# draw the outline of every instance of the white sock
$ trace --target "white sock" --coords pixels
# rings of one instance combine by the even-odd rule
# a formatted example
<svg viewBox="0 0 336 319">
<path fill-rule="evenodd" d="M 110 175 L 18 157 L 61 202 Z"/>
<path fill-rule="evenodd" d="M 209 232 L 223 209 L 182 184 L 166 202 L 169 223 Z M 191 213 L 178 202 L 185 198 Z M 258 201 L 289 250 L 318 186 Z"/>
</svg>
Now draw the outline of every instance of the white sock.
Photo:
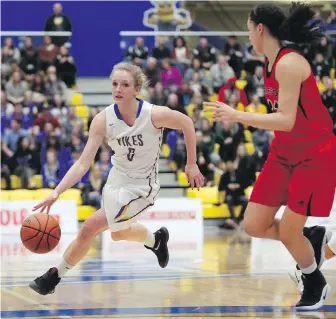
<svg viewBox="0 0 336 319">
<path fill-rule="evenodd" d="M 333 252 L 335 256 L 336 254 L 336 233 L 333 233 L 332 237 L 328 244 L 327 244 L 332 252 Z"/>
<path fill-rule="evenodd" d="M 303 274 L 308 274 L 306 275 L 313 273 L 317 268 L 316 260 L 314 258 L 314 261 L 312 265 L 306 268 L 301 268 L 301 270 Z"/>
<path fill-rule="evenodd" d="M 147 247 L 153 248 L 155 243 L 155 235 L 151 232 L 148 230 L 147 229 L 147 234 L 146 238 L 144 242 L 144 245 L 149 246 Z"/>
<path fill-rule="evenodd" d="M 74 266 L 67 263 L 66 262 L 63 258 L 61 262 L 57 268 L 58 272 L 59 279 L 60 278 L 61 278 L 70 270 L 74 267 Z"/>
</svg>

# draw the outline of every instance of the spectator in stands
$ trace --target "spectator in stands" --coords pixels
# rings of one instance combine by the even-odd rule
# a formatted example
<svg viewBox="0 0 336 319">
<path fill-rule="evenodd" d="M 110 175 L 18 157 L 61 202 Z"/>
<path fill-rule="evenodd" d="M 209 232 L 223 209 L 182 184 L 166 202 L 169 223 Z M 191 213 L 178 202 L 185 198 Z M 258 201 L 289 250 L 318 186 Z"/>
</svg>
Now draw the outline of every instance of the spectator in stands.
<svg viewBox="0 0 336 319">
<path fill-rule="evenodd" d="M 33 175 L 36 173 L 31 166 L 31 161 L 33 157 L 32 152 L 30 148 L 30 140 L 25 136 L 23 136 L 18 139 L 17 149 L 11 159 L 12 166 L 11 168 L 15 175 L 21 178 L 22 183 L 22 187 L 26 189 L 27 188 L 31 189 L 37 187 L 33 180 Z"/>
<path fill-rule="evenodd" d="M 152 56 L 159 61 L 163 60 L 164 59 L 170 59 L 171 57 L 171 53 L 168 47 L 165 46 L 166 41 L 165 38 L 161 37 L 159 37 L 157 41 L 157 45 L 153 48 L 152 52 Z"/>
<path fill-rule="evenodd" d="M 220 156 L 216 153 L 215 152 L 214 148 L 216 140 L 216 137 L 210 124 L 210 120 L 206 118 L 202 118 L 202 122 L 201 129 L 203 136 L 203 150 L 204 152 L 205 150 L 208 155 L 209 159 L 209 161 L 217 166 L 220 161 Z"/>
<path fill-rule="evenodd" d="M 10 177 L 11 173 L 9 167 L 11 160 L 11 156 L 8 156 L 6 152 L 4 151 L 3 146 L 3 145 L 5 143 L 1 142 L 1 178 L 4 178 L 6 183 L 6 185 L 3 189 L 10 190 L 12 189 L 11 183 L 11 179 Z"/>
<path fill-rule="evenodd" d="M 167 97 L 165 94 L 163 86 L 161 82 L 157 82 L 155 86 L 154 91 L 150 99 L 150 102 L 156 105 L 166 105 L 168 100 L 167 101 Z"/>
<path fill-rule="evenodd" d="M 76 107 L 69 107 L 71 108 L 67 108 L 67 111 L 64 116 L 62 116 L 60 120 L 61 132 L 61 140 L 65 143 L 69 143 L 72 134 L 75 134 L 82 140 L 84 136 L 84 124 L 83 119 L 76 114 Z"/>
<path fill-rule="evenodd" d="M 177 92 L 179 103 L 179 104 L 184 106 L 185 107 L 189 105 L 194 94 L 193 90 L 190 87 L 189 83 L 186 81 L 182 81 L 181 85 L 178 90 Z"/>
<path fill-rule="evenodd" d="M 18 72 L 14 72 L 10 81 L 6 83 L 5 87 L 6 89 L 7 100 L 12 103 L 19 103 L 23 102 L 24 98 L 24 92 L 28 90 L 28 86 L 26 82 L 21 79 L 21 74 Z"/>
<path fill-rule="evenodd" d="M 20 52 L 21 56 L 20 67 L 23 72 L 27 75 L 32 75 L 36 73 L 39 69 L 40 68 L 39 64 L 38 53 L 34 46 L 33 45 L 32 38 L 30 37 L 25 37 L 24 40 L 24 46 L 21 50 Z"/>
<path fill-rule="evenodd" d="M 313 62 L 312 69 L 313 72 L 317 80 L 321 80 L 324 76 L 329 76 L 331 67 L 330 66 L 328 62 L 321 53 L 317 53 Z"/>
<path fill-rule="evenodd" d="M 72 134 L 70 140 L 70 146 L 71 152 L 82 152 L 84 148 L 85 144 L 83 142 L 81 138 L 78 134 Z"/>
<path fill-rule="evenodd" d="M 148 47 L 144 46 L 144 41 L 142 37 L 137 37 L 136 40 L 135 45 L 128 48 L 127 52 L 125 57 L 126 61 L 131 61 L 136 65 L 142 67 L 145 61 L 147 60 L 149 52 Z"/>
<path fill-rule="evenodd" d="M 23 107 L 22 103 L 15 103 L 14 106 L 14 112 L 9 116 L 9 120 L 16 119 L 20 120 L 22 124 L 22 128 L 27 130 L 33 126 L 33 118 L 31 114 L 25 114 L 23 111 Z"/>
<path fill-rule="evenodd" d="M 154 89 L 155 85 L 160 81 L 161 81 L 161 74 L 158 67 L 157 59 L 156 59 L 153 57 L 149 57 L 147 61 L 147 65 L 145 71 L 145 73 L 149 82 L 149 86 L 148 84 L 149 89 Z"/>
<path fill-rule="evenodd" d="M 45 36 L 44 39 L 44 44 L 39 47 L 38 52 L 38 57 L 39 55 L 41 70 L 46 71 L 48 67 L 54 64 L 56 60 L 56 58 L 59 53 L 59 47 L 52 43 L 52 40 L 50 36 Z"/>
<path fill-rule="evenodd" d="M 58 96 L 59 94 L 64 102 L 66 100 L 66 96 L 67 88 L 64 82 L 57 79 L 56 73 L 52 72 L 50 72 L 49 74 L 48 72 L 47 80 L 45 84 L 45 95 L 47 99 L 48 103 L 52 103 L 54 95 L 58 94 Z"/>
<path fill-rule="evenodd" d="M 227 57 L 223 55 L 219 55 L 218 60 L 218 62 L 212 65 L 210 69 L 210 75 L 213 87 L 215 93 L 218 93 L 221 87 L 227 83 L 228 79 L 235 77 L 235 73 L 233 69 L 228 63 L 227 61 L 228 61 Z"/>
<path fill-rule="evenodd" d="M 333 46 L 334 46 L 332 42 L 325 36 L 321 38 L 320 42 L 315 45 L 312 45 L 311 48 L 312 52 L 314 52 L 315 56 L 319 53 L 323 55 L 326 61 L 331 65 L 332 61 L 332 56 Z"/>
<path fill-rule="evenodd" d="M 245 68 L 246 72 L 252 75 L 254 72 L 257 66 L 264 66 L 265 58 L 264 56 L 259 54 L 255 52 L 252 45 L 250 44 L 248 44 L 246 48 L 245 55 L 246 56 L 245 63 Z"/>
<path fill-rule="evenodd" d="M 172 51 L 172 58 L 177 67 L 182 71 L 180 72 L 185 73 L 190 64 L 190 53 L 188 48 L 187 48 L 185 39 L 182 37 L 178 37 L 174 39 L 174 48 Z"/>
<path fill-rule="evenodd" d="M 225 162 L 229 160 L 233 161 L 235 159 L 237 147 L 239 143 L 244 142 L 244 129 L 242 125 L 238 123 L 220 122 L 216 122 L 215 128 L 216 136 L 217 136 L 216 141 L 219 145 L 219 154 L 223 162 Z"/>
<path fill-rule="evenodd" d="M 109 151 L 108 150 L 104 150 L 100 153 L 99 158 L 99 159 L 96 163 L 97 167 L 98 167 L 101 169 L 102 173 L 102 178 L 106 181 L 110 170 L 112 167 L 112 165 L 110 159 L 111 155 Z"/>
<path fill-rule="evenodd" d="M 44 104 L 42 110 L 42 111 L 35 120 L 34 125 L 39 127 L 40 131 L 43 131 L 46 123 L 51 123 L 53 126 L 58 132 L 59 134 L 60 130 L 60 126 L 59 123 L 57 119 L 53 117 L 50 111 L 50 106 L 46 104 Z"/>
<path fill-rule="evenodd" d="M 220 89 L 218 93 L 218 101 L 226 102 L 227 103 L 230 99 L 231 96 L 234 95 L 237 97 L 237 101 L 241 102 L 243 105 L 247 105 L 248 101 L 246 94 L 244 90 L 236 86 L 236 78 L 230 78 L 224 86 L 220 88 Z"/>
<path fill-rule="evenodd" d="M 335 10 L 331 10 L 329 15 L 327 19 L 327 23 L 330 24 L 336 24 L 336 12 Z"/>
<path fill-rule="evenodd" d="M 72 25 L 70 20 L 69 17 L 63 14 L 63 8 L 61 4 L 59 3 L 55 3 L 53 7 L 53 10 L 54 14 L 48 17 L 46 21 L 44 31 L 63 32 L 72 32 Z M 57 36 L 59 37 L 52 37 L 52 41 L 56 46 L 60 47 L 64 45 L 69 39 L 69 36 L 61 36 L 63 37 Z"/>
<path fill-rule="evenodd" d="M 10 127 L 5 133 L 3 140 L 4 144 L 3 143 L 3 148 L 5 152 L 9 157 L 13 156 L 14 153 L 17 149 L 18 141 L 20 137 L 26 136 L 30 138 L 32 138 L 31 137 L 28 131 L 22 128 L 22 123 L 20 119 L 14 119 L 16 118 L 12 119 L 10 123 Z"/>
<path fill-rule="evenodd" d="M 203 68 L 207 70 L 209 70 L 211 67 L 216 61 L 216 52 L 215 48 L 209 45 L 208 40 L 207 38 L 200 38 L 200 41 L 198 46 L 194 49 L 193 54 L 194 52 L 194 57 L 199 59 L 201 62 Z"/>
<path fill-rule="evenodd" d="M 179 103 L 179 99 L 177 95 L 178 94 L 172 93 L 168 95 L 168 97 L 167 106 L 172 109 L 180 112 L 184 114 L 186 114 L 186 111 L 183 105 Z"/>
<path fill-rule="evenodd" d="M 42 165 L 42 169 L 41 174 L 42 172 L 43 187 L 47 188 L 51 188 L 54 189 L 59 182 L 60 180 L 60 168 L 59 164 L 55 150 L 51 149 L 47 151 L 46 156 L 46 162 Z"/>
<path fill-rule="evenodd" d="M 205 179 L 205 185 L 206 185 L 210 186 L 212 183 L 214 179 L 214 174 L 215 166 L 211 162 L 209 151 L 209 148 L 207 144 L 207 138 L 205 139 L 202 131 L 196 131 L 196 143 L 197 161 L 197 165 L 198 165 L 201 172 Z"/>
<path fill-rule="evenodd" d="M 62 119 L 63 117 L 67 117 L 68 112 L 68 108 L 65 104 L 60 95 L 56 94 L 53 98 L 53 102 L 51 106 L 50 107 L 50 112 L 53 118 L 57 119 L 60 123 L 62 127 Z"/>
<path fill-rule="evenodd" d="M 172 130 L 167 134 L 167 138 L 166 142 L 170 149 L 170 152 L 168 160 L 171 164 L 172 161 L 175 165 L 176 173 L 177 176 L 180 171 L 183 171 L 186 163 L 186 149 L 185 142 L 183 134 L 183 131 L 179 130 Z"/>
<path fill-rule="evenodd" d="M 269 152 L 269 148 L 271 141 L 271 136 L 269 132 L 269 131 L 262 129 L 257 128 L 252 134 L 252 139 L 255 150 L 255 154 L 257 159 L 257 165 L 258 171 L 260 171 L 264 163 L 265 162 Z"/>
<path fill-rule="evenodd" d="M 237 78 L 240 78 L 244 65 L 243 60 L 243 55 L 242 50 L 240 44 L 239 44 L 236 36 L 229 36 L 226 43 L 224 47 L 224 55 L 228 57 L 228 61 L 230 66 L 231 66 L 234 71 Z"/>
<path fill-rule="evenodd" d="M 34 78 L 31 89 L 34 93 L 39 93 L 41 95 L 45 95 L 45 86 L 43 78 L 41 75 L 42 74 L 37 73 Z"/>
<path fill-rule="evenodd" d="M 245 112 L 252 112 L 256 113 L 267 114 L 267 107 L 263 104 L 260 103 L 260 101 L 259 96 L 255 94 L 256 95 L 253 95 L 251 99 L 251 103 L 250 104 L 246 106 L 245 110 L 247 111 Z"/>
<path fill-rule="evenodd" d="M 169 91 L 171 91 L 172 90 L 172 86 L 178 87 L 181 85 L 182 79 L 182 74 L 180 70 L 176 67 L 171 65 L 170 61 L 168 59 L 164 59 L 163 61 L 162 59 L 162 65 L 163 69 L 161 73 L 161 78 L 163 87 Z"/>
<path fill-rule="evenodd" d="M 10 116 L 14 110 L 14 108 L 12 104 L 7 102 L 7 99 L 5 91 L 1 90 L 1 134 L 4 134 L 6 128 L 9 127 L 10 123 L 10 119 L 9 121 Z"/>
<path fill-rule="evenodd" d="M 105 181 L 100 166 L 95 165 L 91 171 L 89 177 L 88 181 L 82 193 L 82 196 L 84 204 L 93 206 L 98 209 L 101 205 L 101 196 Z"/>
<path fill-rule="evenodd" d="M 16 48 L 14 46 L 12 38 L 6 38 L 4 42 L 4 45 L 1 51 L 2 51 L 1 60 L 1 76 L 2 78 L 6 78 L 10 75 L 11 71 L 11 65 L 14 64 L 19 64 L 20 60 L 20 51 Z"/>
<path fill-rule="evenodd" d="M 256 178 L 255 174 L 256 170 L 256 164 L 254 158 L 247 153 L 247 151 L 246 147 L 244 143 L 240 143 L 237 148 L 237 150 L 236 157 L 234 161 L 234 165 L 237 169 L 241 175 L 242 179 L 243 179 L 242 182 L 245 188 L 254 184 Z"/>
<path fill-rule="evenodd" d="M 65 83 L 68 88 L 72 88 L 74 86 L 76 82 L 75 77 L 77 72 L 77 68 L 75 64 L 74 59 L 73 57 L 69 55 L 69 53 L 68 49 L 64 46 L 63 45 L 60 49 L 59 54 L 57 57 L 55 65 L 56 65 L 57 73 L 59 77 L 60 80 Z"/>
<path fill-rule="evenodd" d="M 262 66 L 257 66 L 255 69 L 253 76 L 248 76 L 247 80 L 248 82 L 246 89 L 249 98 L 255 94 L 260 98 L 264 98 L 264 75 L 263 73 L 264 71 Z"/>
<path fill-rule="evenodd" d="M 201 83 L 203 83 L 205 78 L 205 72 L 202 68 L 201 64 L 201 60 L 197 58 L 194 58 L 192 61 L 191 67 L 187 69 L 187 70 L 184 76 L 184 79 L 189 82 L 192 80 L 193 76 L 195 73 L 199 74 L 199 78 Z"/>
<path fill-rule="evenodd" d="M 327 78 L 325 88 L 326 89 L 323 93 L 322 95 L 322 99 L 324 104 L 328 109 L 329 113 L 330 113 L 333 120 L 334 126 L 334 132 L 336 135 L 336 91 L 334 87 L 333 86 L 333 82 L 331 78 Z"/>
<path fill-rule="evenodd" d="M 241 172 L 235 167 L 233 161 L 227 161 L 226 166 L 227 170 L 221 177 L 218 188 L 219 192 L 225 192 L 225 202 L 228 206 L 230 214 L 230 218 L 224 224 L 220 225 L 221 228 L 232 229 L 238 228 L 240 222 L 243 220 L 245 211 L 247 206 L 248 200 L 244 193 L 245 187 L 245 179 Z M 236 219 L 234 209 L 237 204 L 241 206 L 240 213 Z"/>
</svg>

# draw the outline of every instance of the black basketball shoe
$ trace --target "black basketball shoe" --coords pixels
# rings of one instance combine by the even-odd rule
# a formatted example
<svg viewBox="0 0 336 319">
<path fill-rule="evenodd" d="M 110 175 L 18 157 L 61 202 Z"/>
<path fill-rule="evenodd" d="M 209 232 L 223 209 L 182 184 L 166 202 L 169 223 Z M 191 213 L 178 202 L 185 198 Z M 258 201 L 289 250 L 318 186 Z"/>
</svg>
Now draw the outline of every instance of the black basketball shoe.
<svg viewBox="0 0 336 319">
<path fill-rule="evenodd" d="M 54 293 L 55 289 L 55 288 L 60 281 L 62 279 L 58 277 L 58 272 L 57 268 L 53 267 L 55 268 L 50 268 L 46 273 L 41 276 L 37 278 L 29 284 L 29 287 L 38 293 L 42 295 L 45 295 Z"/>
<path fill-rule="evenodd" d="M 303 293 L 300 300 L 294 307 L 298 310 L 316 310 L 322 307 L 324 303 L 324 301 L 329 295 L 331 290 L 324 277 L 320 270 L 316 269 L 313 273 L 308 275 L 304 274 L 302 275 L 303 287 L 304 285 Z"/>
<path fill-rule="evenodd" d="M 167 244 L 169 239 L 169 233 L 167 228 L 163 227 L 162 227 L 154 233 L 155 239 L 155 243 L 153 248 L 149 247 L 145 245 L 146 248 L 152 251 L 157 256 L 158 262 L 161 268 L 165 268 L 167 265 L 169 261 L 169 253 Z"/>
<path fill-rule="evenodd" d="M 314 226 L 312 227 L 304 227 L 303 232 L 304 236 L 308 238 L 312 245 L 314 252 L 316 263 L 319 269 L 322 267 L 325 257 L 325 246 L 330 240 L 332 236 L 331 230 L 325 227 L 321 226 Z M 298 285 L 299 290 L 302 295 L 303 292 L 303 282 L 301 277 L 302 273 L 298 265 L 296 265 L 296 269 L 289 273 L 290 278 Z"/>
</svg>

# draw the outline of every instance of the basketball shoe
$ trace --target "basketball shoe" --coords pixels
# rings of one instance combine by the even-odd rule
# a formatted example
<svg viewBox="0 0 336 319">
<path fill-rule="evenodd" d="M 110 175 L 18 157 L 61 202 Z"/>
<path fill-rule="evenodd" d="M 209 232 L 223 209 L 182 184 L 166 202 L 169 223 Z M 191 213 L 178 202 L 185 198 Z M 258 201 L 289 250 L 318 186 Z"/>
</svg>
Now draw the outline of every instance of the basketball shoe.
<svg viewBox="0 0 336 319">
<path fill-rule="evenodd" d="M 330 240 L 332 236 L 332 231 L 322 226 L 314 226 L 312 227 L 305 227 L 303 231 L 304 236 L 308 238 L 312 245 L 314 250 L 315 258 L 319 270 L 322 266 L 325 258 L 325 246 Z M 296 265 L 296 269 L 288 274 L 290 277 L 297 285 L 300 293 L 303 294 L 304 286 L 302 278 L 302 273 L 298 265 Z"/>
<path fill-rule="evenodd" d="M 331 289 L 327 283 L 323 275 L 319 269 L 316 269 L 313 273 L 309 274 L 302 274 L 301 278 L 303 283 L 303 292 L 301 298 L 295 306 L 295 309 L 300 310 L 316 310 L 322 307 L 326 298 L 327 298 L 330 293 Z"/>
<path fill-rule="evenodd" d="M 54 293 L 56 285 L 60 282 L 61 278 L 59 278 L 57 268 L 53 267 L 55 268 L 50 268 L 46 273 L 41 276 L 37 278 L 29 284 L 29 287 L 38 293 L 42 295 L 45 295 Z"/>
<path fill-rule="evenodd" d="M 158 262 L 161 268 L 165 268 L 167 265 L 169 261 L 169 253 L 167 244 L 169 239 L 169 233 L 167 228 L 163 227 L 162 227 L 154 233 L 155 239 L 155 243 L 153 247 L 153 248 L 144 245 L 147 249 L 151 250 L 157 256 Z"/>
</svg>

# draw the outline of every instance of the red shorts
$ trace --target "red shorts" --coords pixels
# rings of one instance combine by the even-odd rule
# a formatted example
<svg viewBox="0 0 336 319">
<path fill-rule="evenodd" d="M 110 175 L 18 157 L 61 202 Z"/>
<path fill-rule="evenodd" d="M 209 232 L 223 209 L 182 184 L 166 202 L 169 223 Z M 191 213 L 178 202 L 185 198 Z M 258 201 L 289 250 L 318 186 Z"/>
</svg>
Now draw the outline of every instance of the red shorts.
<svg viewBox="0 0 336 319">
<path fill-rule="evenodd" d="M 293 211 L 302 215 L 318 217 L 328 217 L 330 214 L 335 194 L 336 184 L 336 147 L 334 142 L 331 142 L 312 157 L 306 159 L 294 164 L 289 162 L 284 158 L 271 151 L 265 164 L 255 183 L 253 191 L 251 195 L 250 201 L 267 206 L 276 207 L 286 205 Z"/>
</svg>

